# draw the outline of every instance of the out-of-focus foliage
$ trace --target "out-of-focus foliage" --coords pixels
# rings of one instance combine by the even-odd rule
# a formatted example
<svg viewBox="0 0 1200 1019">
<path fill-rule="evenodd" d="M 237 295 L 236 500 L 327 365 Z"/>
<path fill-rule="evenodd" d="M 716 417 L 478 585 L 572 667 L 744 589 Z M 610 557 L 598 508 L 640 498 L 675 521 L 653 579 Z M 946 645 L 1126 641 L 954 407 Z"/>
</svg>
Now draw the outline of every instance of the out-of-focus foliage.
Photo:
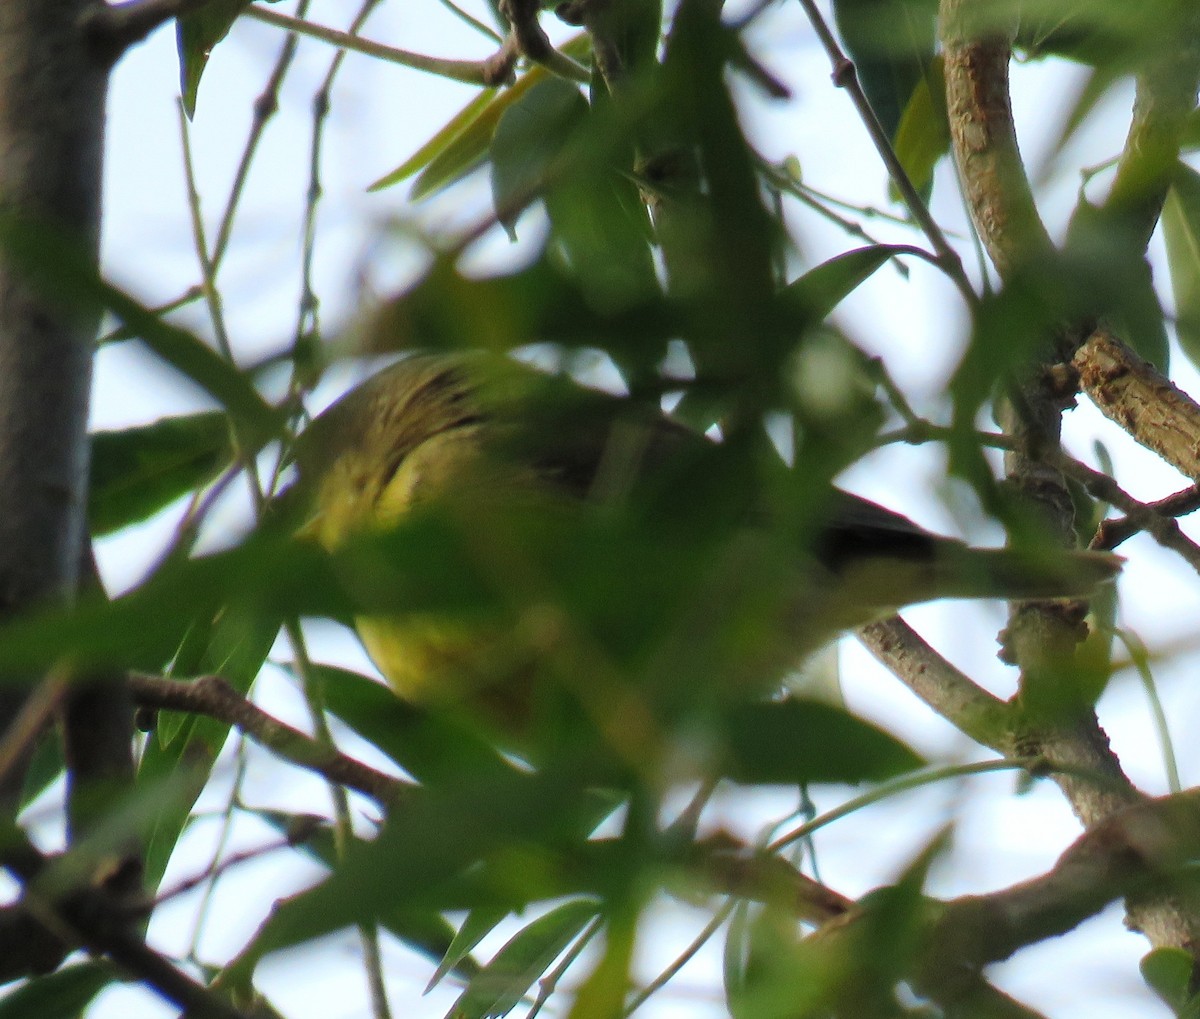
<svg viewBox="0 0 1200 1019">
<path fill-rule="evenodd" d="M 682 0 L 661 29 L 656 5 L 639 3 L 612 39 L 602 19 L 559 49 L 593 71 L 590 89 L 523 61 L 506 87 L 483 87 L 404 163 L 372 185 L 382 203 L 410 180 L 413 202 L 488 176 L 498 226 L 521 238 L 541 210 L 546 238 L 521 267 L 465 268 L 453 238 L 434 238 L 422 270 L 354 324 L 360 354 L 402 356 L 417 349 L 515 354 L 593 384 L 598 364 L 641 411 L 670 406 L 678 422 L 718 439 L 644 488 L 631 486 L 616 448 L 586 510 L 563 513 L 561 505 L 432 507 L 326 553 L 306 537 L 303 486 L 287 492 L 293 444 L 306 422 L 294 391 L 276 407 L 254 374 L 81 266 L 71 251 L 18 221 L 0 220 L 4 255 L 77 308 L 106 310 L 138 342 L 209 396 L 217 409 L 94 436 L 90 511 L 95 538 L 138 524 L 189 497 L 189 514 L 147 576 L 122 595 L 48 608 L 0 627 L 0 674 L 108 666 L 185 677 L 215 673 L 245 694 L 301 618 L 349 623 L 362 614 L 449 618 L 456 627 L 504 634 L 539 653 L 525 666 L 540 696 L 526 732 L 499 732 L 461 703 L 403 704 L 371 676 L 299 658 L 288 669 L 340 738 L 348 730 L 415 784 L 393 803 L 354 807 L 370 819 L 356 831 L 230 797 L 228 813 L 255 817 L 275 833 L 308 832 L 290 849 L 322 868 L 313 885 L 278 904 L 252 903 L 265 920 L 220 970 L 217 986 L 250 1001 L 262 959 L 344 929 L 372 923 L 430 960 L 431 981 L 462 980 L 454 1016 L 504 1016 L 542 994 L 574 997 L 573 1016 L 618 1014 L 632 984 L 639 922 L 652 905 L 674 897 L 717 916 L 729 895 L 724 994 L 736 1018 L 918 1015 L 906 1001 L 928 914 L 922 888 L 939 840 L 890 886 L 867 898 L 852 936 L 811 939 L 797 917 L 794 886 L 730 878 L 728 848 L 697 820 L 714 789 L 869 785 L 912 775 L 924 760 L 895 735 L 843 708 L 796 698 L 753 671 L 761 651 L 785 645 L 792 557 L 809 553 L 834 478 L 878 448 L 884 428 L 918 425 L 885 371 L 843 329 L 837 307 L 876 273 L 921 257 L 946 269 L 914 231 L 911 244 L 879 244 L 851 232 L 836 258 L 812 259 L 788 234 L 790 206 L 748 138 L 736 99 L 769 79 L 747 32 L 703 0 Z M 1019 547 L 1033 529 L 1006 509 L 979 434 L 980 416 L 1069 321 L 1107 321 L 1150 361 L 1168 368 L 1168 331 L 1145 257 L 1120 221 L 1081 201 L 1062 249 L 1031 261 L 977 302 L 945 397 L 951 418 L 949 469 L 970 482 Z M 934 0 L 834 0 L 837 24 L 868 99 L 918 192 L 930 199 L 949 138 Z M 1068 135 L 1119 76 L 1138 71 L 1181 15 L 1169 1 L 1067 0 L 1050 4 L 994 3 L 985 14 L 1012 29 L 1025 56 L 1088 63 L 1092 72 Z M 233 730 L 213 718 L 163 711 L 139 748 L 138 784 L 109 835 L 143 833 L 150 890 L 168 873 Z M 1200 360 L 1200 177 L 1181 163 L 1163 220 L 1183 352 Z M 0 1015 L 74 1015 L 117 974 L 102 964 L 86 962 L 31 981 L 0 1003 Z M 217 0 L 178 21 L 183 103 L 191 116 L 205 63 L 247 4 Z M 254 518 L 217 552 L 194 541 L 233 477 L 259 491 Z M 1145 978 L 1173 1007 L 1185 1007 L 1179 958 L 1151 955 Z M 795 878 L 795 858 L 767 835 L 756 845 L 736 845 L 739 864 L 764 856 Z M 1106 634 L 1081 682 L 1091 703 L 1109 679 L 1112 645 Z M 45 749 L 29 779 L 30 795 L 52 784 L 62 757 Z M 808 194 L 797 176 L 791 190 L 834 219 L 846 209 Z M 562 412 L 562 441 L 587 433 L 586 416 Z M 277 359 L 308 379 L 303 344 Z M 488 937 L 502 946 L 485 959 L 477 949 Z"/>
</svg>

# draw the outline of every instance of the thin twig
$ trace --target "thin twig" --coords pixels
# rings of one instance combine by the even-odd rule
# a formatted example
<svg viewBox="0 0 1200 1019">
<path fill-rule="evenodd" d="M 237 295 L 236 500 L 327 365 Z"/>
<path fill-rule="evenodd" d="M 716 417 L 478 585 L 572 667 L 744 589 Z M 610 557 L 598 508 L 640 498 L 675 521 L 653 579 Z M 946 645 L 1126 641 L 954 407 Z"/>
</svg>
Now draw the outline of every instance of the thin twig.
<svg viewBox="0 0 1200 1019">
<path fill-rule="evenodd" d="M 950 244 L 909 177 L 861 87 L 854 64 L 844 53 L 813 0 L 799 0 L 829 57 L 833 68 L 832 78 L 835 85 L 846 90 L 892 180 L 914 219 L 928 238 L 938 256 L 937 264 L 957 287 L 969 307 L 976 306 L 978 298 L 965 274 L 958 254 Z"/>
<path fill-rule="evenodd" d="M 247 9 L 248 15 L 260 21 L 299 34 L 319 39 L 332 45 L 466 84 L 490 86 L 501 83 L 490 68 L 491 58 L 475 61 L 433 57 L 381 44 L 295 17 L 281 14 L 256 5 Z"/>
<path fill-rule="evenodd" d="M 359 791 L 386 806 L 399 800 L 410 787 L 407 783 L 368 766 L 275 719 L 241 695 L 229 683 L 216 676 L 204 676 L 184 681 L 135 673 L 130 675 L 130 688 L 135 701 L 142 707 L 159 710 L 172 710 L 205 715 L 235 726 L 255 741 L 294 764 L 322 775 L 330 781 Z"/>
<path fill-rule="evenodd" d="M 245 143 L 212 248 L 211 260 L 215 271 L 220 265 L 227 249 L 237 208 L 244 191 L 250 168 L 267 125 L 277 110 L 280 89 L 293 60 L 297 46 L 297 34 L 289 31 L 263 90 L 254 102 L 253 120 Z M 296 17 L 302 19 L 307 13 L 311 0 L 301 0 L 297 7 Z M 257 7 L 248 7 L 247 13 L 254 15 L 262 11 Z"/>
</svg>

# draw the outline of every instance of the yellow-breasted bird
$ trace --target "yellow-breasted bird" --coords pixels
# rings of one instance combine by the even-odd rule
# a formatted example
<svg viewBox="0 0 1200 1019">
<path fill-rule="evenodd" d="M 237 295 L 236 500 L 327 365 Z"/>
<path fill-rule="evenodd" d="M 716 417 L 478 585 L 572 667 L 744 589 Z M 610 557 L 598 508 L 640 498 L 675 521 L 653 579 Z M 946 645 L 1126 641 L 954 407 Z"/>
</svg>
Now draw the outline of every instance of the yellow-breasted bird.
<svg viewBox="0 0 1200 1019">
<path fill-rule="evenodd" d="M 452 510 L 469 544 L 482 549 L 490 538 L 503 545 L 502 512 L 527 505 L 548 516 L 546 555 L 557 559 L 550 572 L 570 569 L 571 545 L 555 546 L 552 523 L 586 507 L 596 510 L 660 505 L 690 470 L 701 471 L 721 446 L 636 401 L 594 391 L 506 359 L 478 354 L 414 354 L 381 371 L 316 417 L 296 449 L 301 476 L 315 493 L 315 513 L 306 531 L 333 552 L 364 532 L 389 528 L 413 512 Z M 909 604 L 947 597 L 1023 599 L 1084 596 L 1117 572 L 1119 557 L 1087 551 L 979 549 L 934 534 L 867 500 L 824 485 L 811 505 L 818 517 L 789 548 L 787 531 L 772 527 L 760 505 L 717 511 L 736 518 L 717 541 L 708 533 L 712 570 L 676 587 L 671 597 L 694 600 L 691 631 L 698 654 L 726 654 L 738 681 L 757 673 L 751 695 L 768 692 L 789 668 L 841 631 Z M 474 626 L 469 620 L 420 612 L 355 620 L 367 652 L 398 695 L 415 702 L 462 702 L 487 712 L 520 716 L 529 691 L 519 690 L 533 657 L 555 644 L 552 623 Z M 765 614 L 760 628 L 741 623 L 720 649 L 708 649 L 704 639 L 718 628 L 724 607 L 740 598 L 759 599 Z M 489 569 L 526 593 L 538 568 L 522 561 L 521 550 L 491 547 Z M 688 539 L 666 533 L 646 543 L 649 570 L 664 568 L 657 551 Z M 677 638 L 671 661 L 686 667 L 690 637 Z M 587 669 L 596 663 L 576 653 Z"/>
</svg>

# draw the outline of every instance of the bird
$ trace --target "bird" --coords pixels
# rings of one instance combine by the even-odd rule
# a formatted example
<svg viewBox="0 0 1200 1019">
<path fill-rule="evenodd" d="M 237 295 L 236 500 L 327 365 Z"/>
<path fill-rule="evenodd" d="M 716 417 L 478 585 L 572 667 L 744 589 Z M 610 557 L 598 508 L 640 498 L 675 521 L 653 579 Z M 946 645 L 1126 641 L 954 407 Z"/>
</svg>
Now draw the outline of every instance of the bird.
<svg viewBox="0 0 1200 1019">
<path fill-rule="evenodd" d="M 671 589 L 676 602 L 692 600 L 690 621 L 660 658 L 678 673 L 721 659 L 727 682 L 753 696 L 769 691 L 789 669 L 843 631 L 916 603 L 945 598 L 1053 599 L 1085 597 L 1117 573 L 1121 559 L 1109 553 L 1061 549 L 982 549 L 927 531 L 906 517 L 821 480 L 807 495 L 803 529 L 784 527 L 747 492 L 710 469 L 725 451 L 722 444 L 672 419 L 653 404 L 589 388 L 502 355 L 473 352 L 414 352 L 378 372 L 315 417 L 301 435 L 294 455 L 314 509 L 304 532 L 332 554 L 364 535 L 394 528 L 430 514 L 451 513 L 460 522 L 465 543 L 477 549 L 489 533 L 495 539 L 491 567 L 503 588 L 523 574 L 522 547 L 500 547 L 515 534 L 538 539 L 523 547 L 543 573 L 570 577 L 582 540 L 572 521 L 587 520 L 606 534 L 641 542 L 632 560 L 608 556 L 615 601 L 622 602 L 621 583 L 640 570 L 624 567 L 645 552 L 645 570 L 671 571 L 682 558 L 671 558 L 694 538 L 710 562 Z M 354 622 L 367 653 L 395 693 L 415 704 L 461 704 L 497 720 L 501 730 L 525 723 L 537 656 L 562 653 L 564 620 L 534 598 L 519 619 L 502 625 L 435 610 L 392 613 L 364 611 Z M 680 481 L 717 477 L 716 523 L 697 537 L 661 520 Z M 720 648 L 708 644 L 726 612 L 743 611 L 742 621 Z M 521 531 L 510 526 L 524 512 L 540 515 L 541 529 Z M 603 656 L 583 654 L 576 645 L 573 660 L 592 670 Z M 745 606 L 762 605 L 761 625 L 747 625 L 755 611 Z M 637 523 L 623 531 L 613 523 L 633 514 Z M 606 556 L 590 554 L 589 563 L 606 569 Z M 599 611 L 621 614 L 622 604 Z M 789 470 L 778 457 L 774 470 Z"/>
</svg>

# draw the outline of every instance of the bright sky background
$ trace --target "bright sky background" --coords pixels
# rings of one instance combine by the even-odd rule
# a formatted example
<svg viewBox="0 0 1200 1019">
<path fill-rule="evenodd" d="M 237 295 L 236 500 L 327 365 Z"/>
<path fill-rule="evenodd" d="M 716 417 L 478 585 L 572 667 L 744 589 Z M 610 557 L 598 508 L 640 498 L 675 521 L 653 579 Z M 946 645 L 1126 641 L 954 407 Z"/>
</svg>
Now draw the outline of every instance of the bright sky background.
<svg viewBox="0 0 1200 1019">
<path fill-rule="evenodd" d="M 351 54 L 337 84 L 324 149 L 316 274 L 327 336 L 351 320 L 366 280 L 383 290 L 409 279 L 421 262 L 403 234 L 409 226 L 474 222 L 488 208 L 486 187 L 460 188 L 426 208 L 407 205 L 403 188 L 367 195 L 366 186 L 398 165 L 473 95 L 473 90 Z M 943 822 L 957 822 L 953 847 L 935 867 L 930 891 L 940 895 L 985 892 L 1043 871 L 1080 831 L 1058 791 L 1047 782 L 1016 798 L 1011 774 L 916 793 L 835 824 L 817 842 L 822 879 L 853 896 L 893 878 Z M 110 99 L 104 254 L 108 275 L 151 305 L 171 300 L 198 280 L 180 152 L 174 32 L 165 28 L 128 55 L 115 73 Z M 233 345 L 247 363 L 287 346 L 294 326 L 312 99 L 333 53 L 326 45 L 305 39 L 252 173 L 221 279 Z M 827 60 L 794 3 L 764 16 L 755 36 L 768 67 L 794 88 L 794 101 L 769 107 L 753 96 L 745 114 L 756 144 L 770 156 L 800 155 L 805 182 L 839 197 L 887 208 L 884 174 L 846 97 L 830 85 Z M 924 263 L 912 262 L 909 282 L 886 266 L 839 310 L 837 320 L 862 347 L 880 356 L 920 410 L 938 418 L 936 395 L 953 368 L 966 323 L 953 288 Z M 1123 931 L 1120 909 L 1111 909 L 1067 938 L 1034 947 L 992 973 L 999 984 L 1056 1019 L 1167 1016 L 1136 976 L 1144 941 Z M 244 18 L 214 54 L 202 86 L 190 138 L 209 231 L 219 217 L 258 94 L 283 38 L 278 30 Z M 260 985 L 287 1016 L 335 1019 L 368 1014 L 356 939 L 347 935 L 263 964 Z M 1153 648 L 1193 639 L 1200 587 L 1173 558 L 1139 537 L 1127 545 L 1124 618 Z M 110 429 L 205 406 L 202 396 L 130 345 L 104 350 L 96 375 L 94 425 Z M 939 761 L 983 757 L 847 641 L 842 662 L 848 702 Z M 316 874 L 277 855 L 241 868 L 220 884 L 201 946 L 206 958 L 222 960 L 248 938 L 275 897 L 300 888 Z M 945 533 L 960 529 L 936 488 L 940 461 L 937 449 L 886 449 L 848 474 L 845 484 Z M 1010 694 L 1014 678 L 993 656 L 1002 607 L 958 604 L 914 610 L 907 617 L 946 654 L 998 693 Z M 486 56 L 490 48 L 434 3 L 386 3 L 367 26 L 370 38 L 443 57 Z M 1073 69 L 1033 64 L 1014 68 L 1014 91 L 1024 150 L 1036 169 L 1049 165 L 1048 143 L 1082 79 Z M 1150 793 L 1167 791 L 1145 698 L 1133 677 L 1121 676 L 1100 704 L 1101 719 L 1131 777 Z M 1078 187 L 1077 170 L 1116 153 L 1126 128 L 1130 93 L 1120 89 L 1051 167 L 1044 209 L 1052 229 L 1061 231 Z M 1067 415 L 1072 452 L 1090 461 L 1092 439 L 1103 434 L 1126 490 L 1150 499 L 1185 484 L 1086 408 Z M 721 1016 L 719 940 L 643 1013 L 657 1018 Z M 304 811 L 327 801 L 322 785 L 251 752 L 245 799 Z M 430 966 L 390 944 L 384 957 L 396 1015 L 441 1016 L 458 992 L 448 985 L 419 1000 Z M 171 532 L 169 518 L 104 543 L 103 567 L 116 587 L 135 582 Z M 1199 699 L 1191 655 L 1156 665 L 1156 677 L 1177 740 L 1195 723 Z M 672 904 L 643 941 L 643 976 L 652 977 L 707 917 Z M 813 216 L 792 208 L 801 267 L 809 267 L 858 243 Z M 790 793 L 745 790 L 722 805 L 719 822 L 753 833 L 753 823 L 785 812 Z M 187 948 L 197 907 L 194 895 L 160 910 L 152 927 L 152 942 L 170 952 Z M 522 221 L 515 251 L 499 231 L 470 253 L 480 271 L 533 251 L 540 224 L 532 212 Z M 137 988 L 109 991 L 89 1016 L 158 1017 L 174 1011 Z M 301 725 L 304 715 L 285 678 L 268 674 L 260 692 L 272 710 Z M 945 164 L 933 201 L 938 220 L 965 235 L 962 207 Z M 202 822 L 192 834 L 168 885 L 205 860 L 218 826 Z M 324 626 L 315 633 L 315 654 L 366 663 L 351 637 Z M 344 28 L 351 4 L 316 2 L 313 19 Z M 921 243 L 914 233 L 854 215 L 879 239 Z M 209 541 L 229 541 L 239 524 L 240 509 L 231 501 Z M 1185 786 L 1200 768 L 1193 742 L 1176 747 Z M 205 336 L 211 333 L 198 302 L 179 318 Z M 235 834 L 234 846 L 260 845 L 268 836 L 250 825 Z M 1183 388 L 1200 393 L 1196 375 L 1175 359 Z M 845 791 L 817 789 L 818 808 L 835 806 Z M 220 811 L 225 793 L 217 790 L 204 804 Z M 997 541 L 995 531 L 971 532 L 976 541 Z"/>
</svg>

